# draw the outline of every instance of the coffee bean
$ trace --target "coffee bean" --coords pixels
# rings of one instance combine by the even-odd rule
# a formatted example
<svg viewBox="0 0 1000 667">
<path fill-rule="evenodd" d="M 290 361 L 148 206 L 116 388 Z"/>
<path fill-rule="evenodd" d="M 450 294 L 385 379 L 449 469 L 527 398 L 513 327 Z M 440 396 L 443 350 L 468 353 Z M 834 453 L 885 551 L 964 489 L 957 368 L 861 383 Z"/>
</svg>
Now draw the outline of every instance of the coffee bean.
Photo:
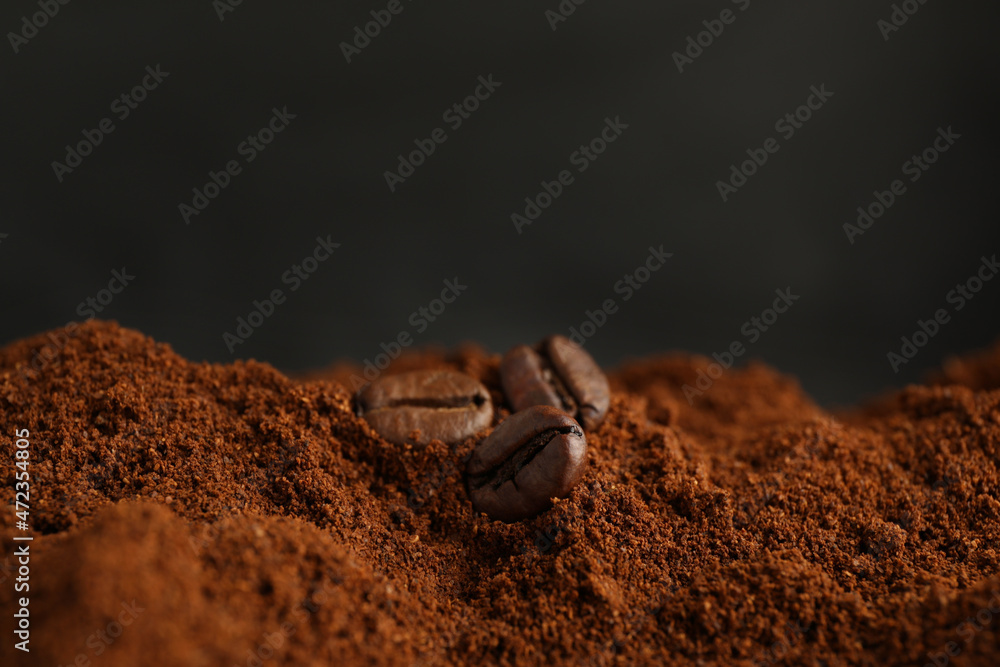
<svg viewBox="0 0 1000 667">
<path fill-rule="evenodd" d="M 579 424 L 562 410 L 541 404 L 513 414 L 504 421 L 476 447 L 466 469 L 469 494 L 476 511 L 484 512 L 494 519 L 510 523 L 535 516 L 551 506 L 551 499 L 566 497 L 583 476 L 587 448 L 585 436 Z"/>
<path fill-rule="evenodd" d="M 588 430 L 595 428 L 605 417 L 610 401 L 610 389 L 606 377 L 592 357 L 581 347 L 564 336 L 555 335 L 547 338 L 534 348 L 523 345 L 516 346 L 507 352 L 501 361 L 500 372 L 504 391 L 515 413 L 533 405 L 549 405 L 560 409 L 575 417 Z"/>
<path fill-rule="evenodd" d="M 436 370 L 410 372 L 382 377 L 362 391 L 358 398 L 359 413 L 384 439 L 397 444 L 409 443 L 411 433 L 417 429 L 421 432 L 415 443 L 425 445 L 433 438 L 449 444 L 456 443 L 488 427 L 492 423 L 494 411 L 488 390 L 472 377 L 454 371 Z"/>
</svg>

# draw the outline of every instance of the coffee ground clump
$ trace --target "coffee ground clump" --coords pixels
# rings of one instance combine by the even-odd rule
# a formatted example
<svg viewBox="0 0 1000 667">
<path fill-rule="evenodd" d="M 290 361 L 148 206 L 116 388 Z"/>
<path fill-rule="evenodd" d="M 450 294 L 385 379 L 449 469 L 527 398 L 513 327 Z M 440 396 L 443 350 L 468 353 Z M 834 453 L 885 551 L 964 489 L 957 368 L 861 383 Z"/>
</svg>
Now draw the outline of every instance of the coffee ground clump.
<svg viewBox="0 0 1000 667">
<path fill-rule="evenodd" d="M 911 386 L 850 412 L 833 415 L 815 405 L 793 380 L 757 363 L 727 372 L 690 405 L 682 391 L 711 360 L 678 354 L 638 360 L 610 373 L 611 403 L 603 423 L 587 433 L 587 471 L 569 496 L 530 520 L 506 524 L 473 512 L 462 473 L 475 440 L 414 446 L 389 444 L 355 413 L 351 386 L 360 369 L 345 364 L 296 380 L 254 360 L 221 365 L 188 362 L 163 344 L 112 323 L 92 321 L 37 363 L 50 338 L 42 334 L 0 349 L 0 468 L 9 501 L 0 517 L 3 551 L 0 662 L 7 664 L 98 665 L 421 665 L 510 664 L 643 665 L 769 664 L 996 665 L 1000 640 L 1000 349 L 948 364 L 925 386 Z M 426 369 L 458 370 L 483 383 L 504 418 L 498 356 L 467 345 L 453 351 L 430 349 L 401 356 L 387 373 Z M 16 593 L 14 486 L 14 433 L 30 430 L 30 593 Z M 31 654 L 14 650 L 12 612 L 19 597 L 30 596 Z"/>
</svg>

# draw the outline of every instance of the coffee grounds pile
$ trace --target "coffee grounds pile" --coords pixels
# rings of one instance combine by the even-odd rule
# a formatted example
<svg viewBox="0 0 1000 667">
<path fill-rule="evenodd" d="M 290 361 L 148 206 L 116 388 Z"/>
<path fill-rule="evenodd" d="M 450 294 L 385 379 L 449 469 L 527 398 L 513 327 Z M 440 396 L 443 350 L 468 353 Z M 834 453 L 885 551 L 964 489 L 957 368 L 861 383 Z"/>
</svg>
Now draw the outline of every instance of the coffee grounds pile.
<svg viewBox="0 0 1000 667">
<path fill-rule="evenodd" d="M 43 334 L 0 349 L 0 427 L 6 500 L 0 523 L 5 568 L 0 572 L 0 662 L 5 665 L 450 665 L 493 664 L 646 665 L 768 664 L 996 665 L 1000 645 L 1000 350 L 947 365 L 930 386 L 914 386 L 837 417 L 815 406 L 793 380 L 757 363 L 726 372 L 690 405 L 680 389 L 711 361 L 701 356 L 673 355 L 635 361 L 611 374 L 613 397 L 607 420 L 588 434 L 588 472 L 571 496 L 532 520 L 506 525 L 473 513 L 462 482 L 463 459 L 475 442 L 408 448 L 387 444 L 354 414 L 350 377 L 360 369 L 343 366 L 295 380 L 262 363 L 205 364 L 186 361 L 165 345 L 112 323 L 89 322 L 36 371 L 27 369 L 51 338 Z M 30 593 L 15 593 L 14 432 L 30 429 L 31 529 Z M 481 380 L 502 406 L 497 355 L 469 346 L 453 351 L 427 350 L 402 356 L 387 372 L 427 368 L 452 368 Z M 30 595 L 31 654 L 14 650 L 12 611 L 19 596 Z"/>
</svg>

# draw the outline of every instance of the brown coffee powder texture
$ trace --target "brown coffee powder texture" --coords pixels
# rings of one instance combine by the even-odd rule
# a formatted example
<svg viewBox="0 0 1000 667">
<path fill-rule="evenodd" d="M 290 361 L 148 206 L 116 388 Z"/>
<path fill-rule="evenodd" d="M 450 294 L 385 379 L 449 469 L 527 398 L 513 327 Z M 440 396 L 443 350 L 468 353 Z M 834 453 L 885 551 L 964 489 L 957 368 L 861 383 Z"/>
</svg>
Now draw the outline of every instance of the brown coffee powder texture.
<svg viewBox="0 0 1000 667">
<path fill-rule="evenodd" d="M 1000 348 L 946 365 L 926 386 L 911 386 L 848 413 L 832 415 L 812 403 L 795 381 L 758 363 L 726 372 L 690 404 L 682 390 L 711 359 L 675 354 L 634 361 L 610 374 L 613 397 L 606 421 L 588 435 L 588 471 L 572 494 L 535 519 L 508 525 L 474 514 L 461 475 L 475 440 L 416 448 L 388 444 L 354 413 L 351 381 L 362 369 L 343 364 L 296 380 L 253 360 L 225 365 L 192 363 L 138 332 L 96 320 L 84 325 L 59 348 L 43 334 L 0 349 L 0 469 L 6 495 L 0 526 L 4 560 L 0 574 L 0 656 L 3 665 L 456 665 L 479 664 L 652 665 L 775 664 L 996 665 L 1000 649 Z M 31 431 L 30 592 L 16 593 L 14 468 L 15 429 Z M 466 345 L 454 351 L 432 349 L 405 354 L 385 372 L 444 367 L 466 373 L 487 385 L 503 419 L 497 355 Z M 12 613 L 18 597 L 30 596 L 31 654 L 14 650 Z"/>
</svg>

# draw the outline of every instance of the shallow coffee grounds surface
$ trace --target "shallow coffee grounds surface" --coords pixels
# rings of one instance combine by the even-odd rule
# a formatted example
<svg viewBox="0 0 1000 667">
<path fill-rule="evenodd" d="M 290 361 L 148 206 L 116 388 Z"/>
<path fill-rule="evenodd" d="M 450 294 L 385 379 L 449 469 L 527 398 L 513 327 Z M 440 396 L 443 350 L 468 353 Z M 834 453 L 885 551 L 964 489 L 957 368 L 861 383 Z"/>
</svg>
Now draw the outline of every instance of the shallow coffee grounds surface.
<svg viewBox="0 0 1000 667">
<path fill-rule="evenodd" d="M 677 355 L 635 361 L 611 374 L 612 400 L 606 419 L 588 434 L 587 471 L 571 495 L 532 520 L 507 525 L 473 513 L 463 482 L 463 462 L 474 442 L 413 448 L 387 443 L 354 413 L 349 386 L 355 368 L 339 367 L 296 381 L 259 362 L 212 365 L 187 362 L 166 346 L 115 324 L 90 322 L 57 349 L 44 334 L 0 350 L 0 427 L 5 499 L 0 525 L 5 563 L 0 575 L 0 661 L 5 665 L 114 665 L 767 664 L 995 665 L 1000 651 L 1000 349 L 946 365 L 929 386 L 912 386 L 854 412 L 833 416 L 814 405 L 794 381 L 759 364 L 727 372 L 690 406 L 681 391 L 710 360 Z M 14 432 L 30 429 L 31 527 L 30 593 L 15 593 Z M 497 356 L 471 347 L 403 356 L 388 372 L 445 368 L 467 373 L 488 387 L 495 406 L 503 406 Z M 31 654 L 14 650 L 12 611 L 19 596 L 30 596 Z M 46 344 L 55 355 L 38 372 L 26 370 Z"/>
</svg>

